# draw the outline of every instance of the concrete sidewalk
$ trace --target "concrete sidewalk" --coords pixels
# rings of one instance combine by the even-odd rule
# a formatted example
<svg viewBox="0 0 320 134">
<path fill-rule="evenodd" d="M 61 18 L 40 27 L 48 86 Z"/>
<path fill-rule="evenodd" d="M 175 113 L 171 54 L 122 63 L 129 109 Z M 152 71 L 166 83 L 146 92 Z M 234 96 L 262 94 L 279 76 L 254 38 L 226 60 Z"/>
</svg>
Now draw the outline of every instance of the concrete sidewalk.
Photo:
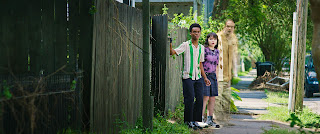
<svg viewBox="0 0 320 134">
<path fill-rule="evenodd" d="M 242 101 L 239 101 L 235 100 L 235 104 L 237 107 L 239 111 L 237 114 L 232 114 L 230 119 L 228 123 L 223 123 L 222 127 L 219 129 L 214 129 L 213 133 L 216 134 L 259 134 L 265 132 L 262 130 L 267 130 L 271 129 L 275 127 L 293 129 L 295 128 L 289 128 L 291 127 L 286 124 L 282 123 L 273 121 L 268 121 L 256 120 L 257 117 L 262 114 L 266 114 L 268 112 L 266 108 L 271 105 L 262 99 L 267 97 L 264 91 L 250 91 L 248 88 L 252 81 L 255 79 L 256 75 L 256 70 L 254 69 L 246 76 L 240 76 L 241 80 L 237 85 L 235 85 L 231 86 L 240 90 L 240 93 L 236 93 L 242 98 Z"/>
<path fill-rule="evenodd" d="M 240 93 L 236 93 L 242 98 L 242 101 L 235 100 L 235 104 L 239 110 L 238 113 L 231 115 L 231 119 L 227 122 L 220 122 L 222 128 L 207 128 L 199 132 L 201 134 L 205 133 L 224 134 L 260 134 L 264 132 L 264 130 L 269 130 L 273 128 L 285 128 L 291 130 L 297 130 L 297 128 L 291 128 L 288 123 L 279 122 L 277 121 L 273 121 L 257 120 L 258 117 L 263 114 L 267 114 L 269 112 L 265 109 L 270 106 L 276 106 L 278 105 L 266 102 L 262 99 L 267 97 L 264 91 L 254 90 L 249 90 L 248 88 L 251 83 L 256 77 L 256 69 L 252 69 L 247 76 L 240 76 L 241 80 L 237 85 L 231 85 L 233 87 L 240 90 Z M 303 103 L 315 113 L 320 113 L 320 97 L 316 97 L 312 98 L 305 98 Z M 319 96 L 318 94 L 314 96 Z"/>
</svg>

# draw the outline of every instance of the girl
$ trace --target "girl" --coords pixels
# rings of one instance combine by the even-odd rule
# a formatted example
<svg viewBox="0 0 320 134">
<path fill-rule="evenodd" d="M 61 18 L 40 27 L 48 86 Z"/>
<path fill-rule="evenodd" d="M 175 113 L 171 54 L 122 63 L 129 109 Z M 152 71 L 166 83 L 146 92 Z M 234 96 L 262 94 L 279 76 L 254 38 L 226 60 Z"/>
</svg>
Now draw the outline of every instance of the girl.
<svg viewBox="0 0 320 134">
<path fill-rule="evenodd" d="M 218 88 L 217 77 L 216 75 L 219 68 L 218 69 L 219 59 L 218 41 L 218 37 L 217 34 L 212 32 L 207 35 L 205 43 L 205 60 L 203 64 L 204 70 L 206 74 L 208 79 L 210 80 L 211 84 L 210 86 L 206 86 L 204 83 L 203 110 L 203 115 L 205 114 L 205 111 L 208 100 L 209 100 L 207 114 L 207 119 L 205 123 L 206 123 L 211 126 L 220 127 L 214 122 L 213 121 L 213 114 L 215 102 L 215 96 L 218 96 Z M 203 121 L 204 123 L 204 115 L 203 117 L 202 115 Z"/>
</svg>

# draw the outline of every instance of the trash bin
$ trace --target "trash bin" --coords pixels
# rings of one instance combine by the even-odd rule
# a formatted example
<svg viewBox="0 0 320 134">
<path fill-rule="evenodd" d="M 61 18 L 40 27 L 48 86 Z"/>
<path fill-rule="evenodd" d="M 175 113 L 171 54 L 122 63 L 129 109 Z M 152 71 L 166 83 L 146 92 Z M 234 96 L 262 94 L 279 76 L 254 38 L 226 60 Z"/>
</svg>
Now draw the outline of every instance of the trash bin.
<svg viewBox="0 0 320 134">
<path fill-rule="evenodd" d="M 261 65 L 261 62 L 256 62 L 255 65 L 256 63 L 257 76 L 258 77 L 260 75 L 258 75 L 260 71 L 259 66 L 260 63 Z"/>
<path fill-rule="evenodd" d="M 270 72 L 274 72 L 274 66 L 272 62 L 256 62 L 257 73 L 257 77 L 259 76 L 263 76 L 266 71 Z"/>
</svg>

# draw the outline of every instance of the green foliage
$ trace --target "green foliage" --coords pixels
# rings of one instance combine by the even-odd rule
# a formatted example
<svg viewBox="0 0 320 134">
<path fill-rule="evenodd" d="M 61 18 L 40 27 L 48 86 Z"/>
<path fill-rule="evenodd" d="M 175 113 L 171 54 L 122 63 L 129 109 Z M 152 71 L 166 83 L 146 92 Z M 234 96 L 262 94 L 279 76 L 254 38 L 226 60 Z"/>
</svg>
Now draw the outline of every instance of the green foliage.
<svg viewBox="0 0 320 134">
<path fill-rule="evenodd" d="M 317 120 L 313 122 L 305 124 L 300 120 L 298 116 L 297 116 L 293 113 L 291 113 L 290 116 L 291 117 L 286 120 L 292 122 L 290 123 L 290 127 L 294 127 L 295 125 L 299 126 L 299 129 L 300 133 L 306 133 L 306 131 L 306 130 L 303 130 L 303 128 L 315 128 L 317 131 L 320 127 L 320 116 L 317 116 L 316 118 Z M 312 131 L 307 131 L 308 132 L 311 133 L 316 133 Z"/>
<path fill-rule="evenodd" d="M 234 92 L 241 92 L 239 90 L 233 87 L 231 87 L 231 95 L 234 99 L 242 101 L 241 97 L 236 93 Z"/>
<path fill-rule="evenodd" d="M 251 59 L 249 57 L 245 57 L 244 59 L 245 71 L 249 71 L 249 70 L 251 67 Z"/>
<path fill-rule="evenodd" d="M 201 37 L 200 35 L 199 42 L 202 44 L 206 43 L 205 42 L 206 35 L 209 33 L 214 32 L 216 33 L 223 28 L 224 24 L 222 21 L 218 20 L 212 20 L 212 18 L 209 19 L 208 24 L 205 24 L 204 21 L 204 7 L 202 10 L 202 14 L 197 16 L 197 21 L 196 23 L 200 24 L 202 28 L 201 33 Z M 174 14 L 174 18 L 172 18 L 171 22 L 178 25 L 178 26 L 183 27 L 188 29 L 191 24 L 195 23 L 193 11 L 193 7 L 190 7 L 189 14 L 187 15 L 185 15 L 182 13 L 178 15 L 179 14 Z"/>
<path fill-rule="evenodd" d="M 8 85 L 6 80 L 4 80 L 1 85 L 2 91 L 2 93 L 0 93 L 0 98 L 6 97 L 4 98 L 9 99 L 13 98 L 12 97 L 12 93 L 11 95 L 10 89 L 13 87 Z"/>
<path fill-rule="evenodd" d="M 262 120 L 276 120 L 280 121 L 285 122 L 290 118 L 290 113 L 288 113 L 288 107 L 286 106 L 280 106 L 274 107 L 276 106 L 272 106 L 267 108 L 268 112 L 269 113 L 260 116 L 259 119 Z M 312 124 L 314 122 L 319 122 L 319 117 L 320 115 L 318 115 L 314 113 L 309 109 L 305 107 L 301 114 L 298 115 L 298 117 L 305 126 L 308 126 L 305 124 Z"/>
<path fill-rule="evenodd" d="M 83 132 L 80 130 L 73 130 L 70 128 L 69 128 L 62 130 L 63 131 L 56 133 L 59 134 L 92 134 L 89 132 Z"/>
<path fill-rule="evenodd" d="M 247 71 L 243 72 L 238 72 L 238 76 L 244 76 L 248 75 L 249 72 Z"/>
<path fill-rule="evenodd" d="M 168 14 L 167 10 L 169 9 L 165 6 L 167 5 L 165 3 L 163 9 L 162 7 L 163 13 L 163 15 Z"/>
<path fill-rule="evenodd" d="M 89 10 L 89 14 L 93 15 L 94 14 L 95 14 L 97 10 L 95 5 L 94 0 L 92 2 L 92 4 Z"/>
<path fill-rule="evenodd" d="M 75 80 L 73 80 L 70 86 L 70 90 L 74 91 L 75 90 L 77 81 Z"/>
<path fill-rule="evenodd" d="M 193 131 L 192 130 L 188 128 L 188 126 L 183 123 L 184 112 L 183 95 L 181 94 L 180 98 L 180 102 L 177 106 L 174 112 L 171 112 L 171 109 L 166 116 L 162 116 L 161 114 L 157 114 L 155 118 L 153 118 L 153 131 L 147 130 L 147 132 L 144 132 L 143 127 L 142 118 L 140 117 L 137 121 L 135 125 L 136 126 L 131 126 L 125 121 L 116 120 L 118 125 L 121 130 L 119 133 L 124 134 L 132 134 L 145 133 L 149 134 L 168 133 L 168 134 L 175 133 L 189 134 Z M 176 122 L 174 123 L 168 122 L 168 120 L 173 120 Z"/>
<path fill-rule="evenodd" d="M 238 77 L 233 77 L 231 81 L 231 85 L 235 85 L 240 81 L 242 80 Z"/>
<path fill-rule="evenodd" d="M 300 133 L 294 130 L 283 129 L 277 128 L 273 128 L 269 130 L 263 130 L 265 131 L 261 134 L 298 134 Z"/>
<path fill-rule="evenodd" d="M 242 101 L 241 97 L 235 92 L 241 92 L 239 90 L 233 87 L 231 87 L 231 95 L 233 99 L 230 100 L 230 108 L 231 112 L 235 113 L 235 112 L 239 111 L 238 110 L 234 103 L 234 100 L 238 100 Z"/>
<path fill-rule="evenodd" d="M 277 107 L 271 106 L 267 108 L 268 112 L 269 113 L 261 115 L 258 119 L 263 120 L 275 120 L 285 122 L 289 117 L 288 110 L 287 106 L 281 106 Z"/>
<path fill-rule="evenodd" d="M 203 14 L 199 15 L 197 19 L 199 24 L 203 27 L 202 33 L 200 39 L 200 43 L 204 44 L 205 36 L 211 32 L 217 32 L 222 30 L 226 19 L 233 19 L 236 25 L 235 31 L 239 40 L 239 53 L 241 54 L 241 58 L 245 60 L 246 72 L 251 66 L 249 61 L 253 60 L 262 62 L 269 61 L 275 63 L 275 68 L 278 72 L 282 70 L 283 60 L 290 57 L 291 50 L 292 30 L 293 13 L 296 8 L 296 1 L 292 0 L 257 0 L 253 1 L 243 0 L 229 0 L 228 7 L 215 17 L 215 19 L 210 18 L 207 25 L 203 23 Z M 191 24 L 195 22 L 193 19 L 192 6 L 190 9 L 189 15 L 180 14 L 180 15 L 175 14 L 171 22 L 188 29 Z M 308 14 L 307 29 L 307 46 L 306 50 L 310 52 L 312 40 L 313 25 L 310 14 Z"/>
<path fill-rule="evenodd" d="M 269 91 L 265 90 L 265 92 L 267 96 L 267 98 L 263 99 L 267 102 L 271 103 L 275 103 L 288 104 L 288 100 L 289 94 L 287 92 L 281 91 Z"/>
<path fill-rule="evenodd" d="M 159 115 L 157 115 L 157 118 L 154 118 L 153 123 L 154 127 L 152 133 L 156 134 L 163 133 L 181 133 L 186 134 L 191 133 L 187 125 L 183 124 L 173 123 L 168 122 L 166 118 Z"/>
<path fill-rule="evenodd" d="M 239 37 L 239 49 L 242 49 L 241 54 L 243 56 L 251 56 L 257 61 L 271 61 L 275 63 L 276 70 L 281 71 L 283 63 L 282 59 L 290 57 L 291 44 L 292 34 L 292 27 L 293 13 L 296 9 L 296 0 L 257 0 L 253 1 L 241 0 L 229 0 L 228 6 L 226 10 L 225 10 L 215 18 L 222 20 L 229 18 L 233 19 L 236 24 L 236 32 Z M 312 22 L 310 18 L 310 14 L 308 14 L 307 29 L 307 51 L 310 50 L 312 39 Z M 250 55 L 245 55 L 244 51 L 250 52 Z"/>
<path fill-rule="evenodd" d="M 167 118 L 168 116 L 168 120 L 169 119 L 175 120 L 177 123 L 181 124 L 184 123 L 184 107 L 183 98 L 183 94 L 181 94 L 179 101 L 180 99 L 180 101 L 176 108 L 174 112 L 171 112 L 171 110 L 169 110 Z"/>
<path fill-rule="evenodd" d="M 231 99 L 230 102 L 230 110 L 232 113 L 236 113 L 238 110 L 234 103 L 234 100 Z"/>
<path fill-rule="evenodd" d="M 296 115 L 293 113 L 288 113 L 288 109 L 287 106 L 279 106 L 275 107 L 268 107 L 268 113 L 260 116 L 259 119 L 264 120 L 276 120 L 284 122 L 289 121 L 291 121 L 291 126 L 295 125 L 299 126 L 301 131 L 303 131 L 302 128 L 316 128 L 316 129 L 320 128 L 320 115 L 313 113 L 310 109 L 306 108 L 304 108 L 302 112 L 299 113 L 301 114 Z M 272 103 L 282 103 L 287 104 L 288 102 L 287 97 L 288 99 L 288 93 L 284 92 L 274 92 L 266 90 L 265 89 L 265 93 L 266 93 L 268 98 L 266 100 L 267 102 Z"/>
</svg>

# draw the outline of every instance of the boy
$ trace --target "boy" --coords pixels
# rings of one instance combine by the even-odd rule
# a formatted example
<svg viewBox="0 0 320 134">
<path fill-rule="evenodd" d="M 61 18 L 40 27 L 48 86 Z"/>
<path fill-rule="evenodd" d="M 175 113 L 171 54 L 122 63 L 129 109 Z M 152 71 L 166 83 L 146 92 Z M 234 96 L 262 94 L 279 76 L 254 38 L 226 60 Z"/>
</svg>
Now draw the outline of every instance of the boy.
<svg viewBox="0 0 320 134">
<path fill-rule="evenodd" d="M 190 128 L 196 129 L 202 129 L 198 123 L 202 121 L 203 96 L 203 79 L 208 87 L 211 83 L 207 78 L 203 69 L 202 61 L 204 63 L 204 46 L 199 43 L 199 38 L 201 34 L 201 27 L 198 23 L 194 23 L 189 27 L 190 34 L 192 39 L 188 41 L 184 42 L 176 49 L 172 49 L 172 42 L 170 39 L 170 55 L 174 55 L 174 54 L 178 55 L 183 54 L 183 68 L 182 76 L 183 88 L 183 92 L 185 108 L 184 115 L 184 122 L 187 123 Z M 196 99 L 194 102 L 194 97 Z M 201 75 L 203 78 L 202 80 Z"/>
</svg>

